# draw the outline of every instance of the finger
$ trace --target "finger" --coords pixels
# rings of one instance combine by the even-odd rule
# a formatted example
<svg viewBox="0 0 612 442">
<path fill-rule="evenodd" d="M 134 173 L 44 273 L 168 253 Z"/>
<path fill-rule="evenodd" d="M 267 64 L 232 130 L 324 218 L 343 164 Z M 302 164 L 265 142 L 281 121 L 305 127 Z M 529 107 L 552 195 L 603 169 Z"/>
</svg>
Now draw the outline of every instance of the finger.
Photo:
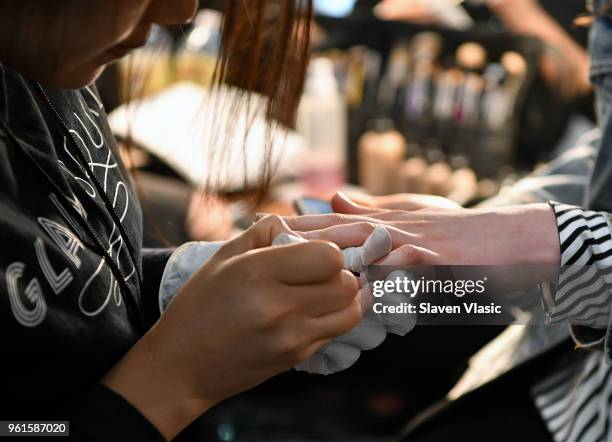
<svg viewBox="0 0 612 442">
<path fill-rule="evenodd" d="M 371 197 L 360 195 L 355 198 L 359 200 L 359 202 L 343 193 L 344 192 L 337 192 L 331 200 L 331 204 L 334 212 L 338 213 L 360 215 L 364 214 L 365 215 L 372 213 L 380 212 L 380 209 L 375 207 L 375 200 Z"/>
<path fill-rule="evenodd" d="M 356 223 L 359 222 L 368 222 L 373 220 L 370 217 L 362 216 L 341 214 L 337 213 L 332 214 L 310 215 L 291 217 L 282 217 L 288 227 L 293 230 L 301 232 L 324 229 L 335 225 Z"/>
<path fill-rule="evenodd" d="M 386 227 L 382 225 L 378 225 L 370 236 L 362 246 L 361 251 L 362 260 L 364 265 L 368 266 L 385 256 L 387 256 L 392 250 L 392 240 L 391 235 Z"/>
<path fill-rule="evenodd" d="M 392 222 L 395 221 L 404 221 L 408 220 L 410 216 L 410 212 L 402 211 L 395 210 L 393 211 L 388 211 L 369 214 L 368 217 L 376 221 Z"/>
<path fill-rule="evenodd" d="M 329 242 L 320 241 L 302 243 L 271 247 L 246 252 L 240 259 L 246 260 L 245 267 L 252 270 L 258 278 L 262 273 L 282 283 L 292 285 L 298 285 L 322 283 L 330 281 L 343 270 L 343 255 L 337 246 Z"/>
<path fill-rule="evenodd" d="M 345 194 L 339 191 L 332 200 L 332 204 L 336 212 L 350 214 L 370 214 L 378 212 L 385 212 L 388 210 L 404 210 L 409 211 L 421 209 L 427 206 L 427 202 L 436 197 L 428 195 L 406 193 L 380 196 L 372 196 L 360 194 Z"/>
<path fill-rule="evenodd" d="M 295 370 L 325 375 L 332 374 L 346 369 L 353 365 L 359 358 L 361 351 L 357 348 L 348 344 L 332 341 L 321 347 L 313 346 L 316 349 L 308 359 L 295 366 Z"/>
<path fill-rule="evenodd" d="M 347 333 L 359 324 L 362 318 L 361 300 L 356 296 L 349 306 L 332 314 L 313 319 L 307 323 L 310 330 L 309 336 L 313 337 L 315 341 L 328 339 L 332 339 Z"/>
<path fill-rule="evenodd" d="M 450 210 L 459 209 L 462 207 L 455 202 L 447 198 L 435 195 L 415 194 L 400 194 L 387 197 L 383 197 L 383 203 L 378 206 L 393 210 L 413 211 L 425 209 L 434 210 Z"/>
<path fill-rule="evenodd" d="M 401 221 L 405 222 L 414 220 L 418 220 L 416 213 L 415 215 L 416 210 L 411 211 L 403 210 L 386 210 L 384 211 L 380 211 L 369 213 L 367 216 L 370 222 L 376 222 L 381 221 L 388 222 Z M 428 212 L 433 211 L 440 210 L 442 209 L 429 209 Z M 417 210 L 423 210 L 422 208 Z"/>
<path fill-rule="evenodd" d="M 380 222 L 387 223 L 392 223 L 393 226 L 396 223 L 413 223 L 414 227 L 418 227 L 419 223 L 420 222 L 427 219 L 433 213 L 446 212 L 446 209 L 433 208 L 435 209 L 421 209 L 413 211 L 399 210 L 389 210 L 382 212 L 371 213 L 367 215 L 367 220 L 372 223 L 376 223 Z"/>
<path fill-rule="evenodd" d="M 362 193 L 358 192 L 351 192 L 347 193 L 343 192 L 337 192 L 338 196 L 343 197 L 341 198 L 347 199 L 360 206 L 371 208 L 377 207 L 377 202 L 376 197 Z"/>
<path fill-rule="evenodd" d="M 332 280 L 328 282 L 317 284 L 297 286 L 292 286 L 287 288 L 286 298 L 297 304 L 300 308 L 304 308 L 304 312 L 311 317 L 316 318 L 331 314 L 341 310 L 350 305 L 358 294 L 359 288 L 358 278 L 348 271 L 343 270 Z"/>
<path fill-rule="evenodd" d="M 433 197 L 429 195 L 403 193 L 405 194 L 397 194 L 386 196 L 377 197 L 377 207 L 392 210 L 401 210 L 410 211 L 422 209 L 427 206 L 427 200 Z"/>
<path fill-rule="evenodd" d="M 342 249 L 350 247 L 358 247 L 362 245 L 376 228 L 377 224 L 370 222 L 359 222 L 354 224 L 338 225 L 323 229 L 306 232 L 298 232 L 299 235 L 306 239 L 313 240 L 320 240 L 332 242 Z M 417 236 L 410 233 L 402 231 L 392 226 L 384 225 L 391 237 L 392 249 L 418 241 Z"/>
<path fill-rule="evenodd" d="M 361 247 L 375 229 L 376 225 L 368 222 L 359 222 L 359 223 L 344 225 L 337 225 L 322 229 L 304 232 L 298 232 L 302 237 L 309 240 L 320 240 L 329 241 L 335 244 L 342 249 L 350 247 Z"/>
<path fill-rule="evenodd" d="M 275 238 L 282 233 L 293 234 L 291 230 L 280 216 L 274 215 L 268 215 L 260 220 L 239 236 L 228 242 L 216 253 L 216 258 L 227 259 L 251 250 L 270 246 Z"/>
<path fill-rule="evenodd" d="M 410 244 L 399 247 L 385 257 L 375 263 L 378 266 L 386 265 L 391 266 L 405 266 L 429 264 L 433 264 L 439 256 L 431 251 L 421 247 Z"/>
<path fill-rule="evenodd" d="M 303 353 L 303 358 L 302 356 L 301 361 L 294 366 L 295 370 L 300 371 L 305 371 L 311 373 L 319 373 L 314 370 L 316 367 L 311 367 L 309 361 L 320 351 L 332 342 L 329 340 L 322 340 L 309 345 Z"/>
<path fill-rule="evenodd" d="M 321 353 L 326 356 L 326 368 L 328 373 L 331 374 L 345 370 L 352 366 L 359 358 L 362 352 L 356 347 L 344 343 L 333 341 L 330 344 L 323 348 Z"/>
<path fill-rule="evenodd" d="M 407 193 L 382 196 L 370 197 L 366 196 L 364 200 L 362 196 L 356 197 L 361 199 L 356 199 L 351 195 L 345 197 L 354 204 L 358 206 L 363 206 L 371 210 L 375 209 L 380 213 L 397 210 L 409 212 L 426 209 L 434 210 L 457 209 L 462 206 L 446 198 L 438 196 L 421 194 Z M 366 216 L 372 217 L 375 214 L 369 211 Z M 348 211 L 342 211 L 342 213 L 355 213 Z"/>
<path fill-rule="evenodd" d="M 351 247 L 343 248 L 342 252 L 344 256 L 344 265 L 345 269 L 358 273 L 363 272 L 369 265 L 390 253 L 392 249 L 392 240 L 390 235 L 385 226 L 379 224 L 368 237 L 361 247 Z"/>
</svg>

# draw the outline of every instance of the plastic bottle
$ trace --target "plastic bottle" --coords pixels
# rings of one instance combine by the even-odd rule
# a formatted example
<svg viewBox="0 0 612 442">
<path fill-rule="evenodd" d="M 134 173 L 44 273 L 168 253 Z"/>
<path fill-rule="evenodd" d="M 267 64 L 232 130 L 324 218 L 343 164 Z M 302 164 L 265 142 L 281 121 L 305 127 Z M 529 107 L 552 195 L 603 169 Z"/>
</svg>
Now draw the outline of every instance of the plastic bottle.
<svg viewBox="0 0 612 442">
<path fill-rule="evenodd" d="M 324 195 L 337 189 L 344 184 L 346 175 L 347 137 L 348 128 L 346 103 L 340 93 L 331 60 L 324 58 L 316 58 L 311 61 L 306 80 L 304 94 L 301 101 L 298 113 L 297 130 L 304 138 L 310 151 L 304 161 L 302 175 L 304 184 L 308 193 L 316 195 Z"/>
<path fill-rule="evenodd" d="M 444 154 L 440 151 L 435 149 L 431 149 L 425 152 L 430 164 L 427 174 L 428 193 L 433 195 L 444 196 L 448 195 L 452 189 L 452 171 L 449 165 L 445 160 Z"/>
<path fill-rule="evenodd" d="M 472 200 L 477 196 L 478 188 L 478 180 L 476 174 L 469 166 L 468 160 L 462 156 L 457 156 L 451 159 L 451 165 L 454 170 L 451 180 L 452 184 L 452 189 L 447 197 L 452 200 L 462 205 L 464 205 Z"/>
<path fill-rule="evenodd" d="M 395 192 L 399 166 L 405 158 L 407 150 L 406 142 L 403 136 L 395 130 L 393 122 L 387 119 L 380 119 L 371 121 L 369 129 L 361 138 L 358 146 L 359 174 L 360 184 L 370 193 L 374 195 L 383 195 Z"/>
<path fill-rule="evenodd" d="M 420 155 L 417 155 L 401 163 L 398 171 L 396 193 L 410 193 L 423 194 L 427 193 L 428 189 L 427 177 L 429 165 L 424 157 Z"/>
</svg>

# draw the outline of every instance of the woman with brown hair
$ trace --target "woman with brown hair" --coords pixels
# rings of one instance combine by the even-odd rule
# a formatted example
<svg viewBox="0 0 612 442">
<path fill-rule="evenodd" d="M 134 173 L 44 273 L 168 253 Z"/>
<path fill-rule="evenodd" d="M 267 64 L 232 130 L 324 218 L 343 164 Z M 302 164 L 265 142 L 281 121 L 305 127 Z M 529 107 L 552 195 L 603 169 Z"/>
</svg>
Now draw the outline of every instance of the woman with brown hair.
<svg viewBox="0 0 612 442">
<path fill-rule="evenodd" d="M 278 217 L 268 217 L 220 249 L 181 290 L 160 318 L 157 295 L 160 279 L 171 251 L 142 250 L 141 210 L 107 124 L 105 113 L 92 83 L 106 64 L 143 45 L 153 24 L 183 24 L 195 14 L 196 0 L 54 0 L 0 1 L 0 239 L 0 320 L 2 356 L 0 413 L 1 419 L 70 420 L 70 434 L 78 440 L 169 440 L 216 403 L 256 385 L 307 358 L 332 338 L 352 329 L 362 317 L 355 277 L 342 269 L 342 256 L 338 248 L 324 241 L 270 248 L 273 238 L 289 229 Z M 292 123 L 304 76 L 308 44 L 309 2 L 228 1 L 224 24 L 224 44 L 216 79 L 268 96 L 266 116 Z"/>
</svg>

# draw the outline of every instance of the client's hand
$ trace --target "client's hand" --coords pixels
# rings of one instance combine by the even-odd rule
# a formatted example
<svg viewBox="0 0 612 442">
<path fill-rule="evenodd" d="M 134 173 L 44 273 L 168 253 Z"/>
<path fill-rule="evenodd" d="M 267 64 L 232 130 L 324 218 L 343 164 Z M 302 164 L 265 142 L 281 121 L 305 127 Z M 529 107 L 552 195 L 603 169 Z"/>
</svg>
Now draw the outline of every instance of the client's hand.
<svg viewBox="0 0 612 442">
<path fill-rule="evenodd" d="M 547 203 L 524 206 L 492 209 L 422 210 L 414 212 L 400 211 L 383 211 L 362 215 L 331 214 L 286 218 L 289 227 L 302 233 L 303 238 L 329 240 L 342 248 L 362 244 L 378 224 L 384 224 L 391 235 L 394 251 L 380 264 L 407 265 L 547 265 L 554 266 L 559 264 L 560 258 L 559 239 L 554 215 Z"/>
<path fill-rule="evenodd" d="M 270 216 L 263 219 L 242 235 L 227 243 L 194 275 L 170 304 L 158 323 L 103 380 L 104 384 L 121 394 L 136 407 L 168 438 L 172 438 L 193 419 L 218 402 L 252 387 L 306 359 L 333 338 L 349 331 L 361 320 L 361 305 L 357 295 L 358 281 L 350 272 L 343 270 L 343 256 L 337 247 L 327 242 L 312 242 L 269 248 L 276 235 L 291 232 L 279 217 Z"/>
</svg>

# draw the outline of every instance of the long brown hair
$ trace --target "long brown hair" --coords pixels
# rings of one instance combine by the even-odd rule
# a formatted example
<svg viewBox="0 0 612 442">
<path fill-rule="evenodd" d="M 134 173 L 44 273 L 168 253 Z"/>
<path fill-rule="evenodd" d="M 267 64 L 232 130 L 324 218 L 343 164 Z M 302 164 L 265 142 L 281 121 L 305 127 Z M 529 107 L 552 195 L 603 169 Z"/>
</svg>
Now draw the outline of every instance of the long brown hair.
<svg viewBox="0 0 612 442">
<path fill-rule="evenodd" d="M 222 85 L 228 85 L 238 92 L 229 110 L 224 106 L 215 106 L 215 93 L 210 98 L 213 102 L 213 125 L 215 129 L 210 141 L 215 149 L 209 149 L 209 166 L 213 169 L 206 172 L 207 182 L 195 191 L 202 194 L 192 200 L 199 202 L 188 210 L 186 224 L 191 224 L 202 212 L 214 207 L 224 176 L 215 168 L 224 169 L 231 163 L 232 168 L 241 167 L 234 162 L 235 158 L 226 158 L 233 152 L 232 143 L 243 142 L 242 164 L 244 180 L 242 196 L 253 208 L 265 198 L 275 167 L 272 152 L 274 147 L 273 129 L 280 125 L 289 128 L 294 126 L 310 53 L 310 27 L 313 16 L 312 0 L 220 0 L 215 3 L 223 9 L 222 34 L 221 48 L 213 77 L 212 90 L 219 90 Z M 261 100 L 251 100 L 253 92 L 265 98 L 263 112 L 266 122 L 266 135 L 264 142 L 263 165 L 257 173 L 259 179 L 255 184 L 248 182 L 247 145 L 248 128 L 243 140 L 235 140 L 235 120 L 225 121 L 228 116 L 237 116 L 244 112 L 244 107 L 249 107 L 248 115 L 253 116 L 260 111 Z M 151 222 L 157 239 L 167 245 L 172 245 L 156 222 Z M 145 214 L 149 212 L 146 201 L 148 197 L 140 192 L 141 200 Z M 130 152 L 131 139 L 129 133 L 125 144 Z M 134 176 L 138 184 L 138 173 Z"/>
<path fill-rule="evenodd" d="M 264 112 L 267 124 L 271 128 L 278 124 L 288 127 L 294 126 L 308 62 L 310 45 L 310 25 L 313 13 L 312 0 L 225 0 L 225 8 L 222 29 L 222 47 L 215 70 L 214 81 L 215 85 L 226 84 L 232 86 L 241 91 L 235 107 L 251 105 L 250 94 L 255 93 L 265 97 Z M 255 189 L 249 189 L 245 178 L 245 188 L 256 191 L 256 200 L 260 201 L 269 185 L 273 168 L 271 150 L 274 146 L 270 130 L 265 142 L 265 159 L 259 182 Z M 231 142 L 232 134 L 225 133 L 223 137 L 225 143 Z M 232 132 L 226 125 L 224 131 Z"/>
<path fill-rule="evenodd" d="M 269 98 L 266 115 L 292 127 L 303 86 L 305 73 L 308 62 L 310 35 L 310 24 L 312 17 L 312 0 L 226 0 L 223 28 L 222 50 L 217 67 L 215 79 L 232 85 L 249 92 L 257 92 Z"/>
</svg>

